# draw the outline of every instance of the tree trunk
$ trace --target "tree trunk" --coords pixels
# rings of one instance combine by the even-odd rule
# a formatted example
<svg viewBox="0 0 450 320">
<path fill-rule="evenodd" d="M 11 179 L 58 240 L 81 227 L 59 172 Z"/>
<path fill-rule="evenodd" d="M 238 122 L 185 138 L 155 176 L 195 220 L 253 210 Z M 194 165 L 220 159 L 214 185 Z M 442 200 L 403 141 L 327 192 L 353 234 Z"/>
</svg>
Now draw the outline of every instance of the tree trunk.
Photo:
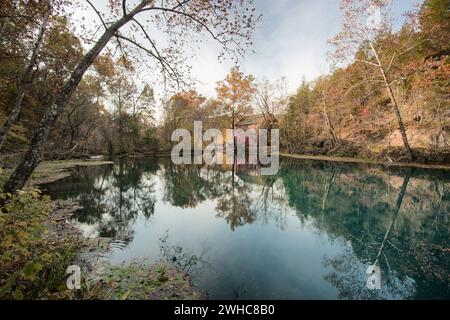
<svg viewBox="0 0 450 320">
<path fill-rule="evenodd" d="M 384 80 L 389 97 L 394 108 L 395 113 L 401 134 L 406 154 L 407 158 L 409 162 L 414 162 L 414 155 L 411 149 L 403 122 L 399 108 L 390 83 L 388 77 L 377 52 L 375 48 L 371 42 L 370 43 L 371 49 L 374 54 Z"/>
<path fill-rule="evenodd" d="M 333 142 L 333 145 L 336 145 L 338 141 L 337 136 L 335 132 L 334 128 L 328 114 L 326 100 L 325 95 L 322 91 L 323 106 L 323 110 L 325 121 L 325 125 L 327 130 L 330 134 L 332 138 Z"/>
<path fill-rule="evenodd" d="M 41 27 L 40 25 L 38 36 L 35 44 L 33 50 L 29 63 L 26 68 L 24 72 L 20 78 L 18 86 L 18 94 L 16 98 L 14 107 L 9 115 L 2 128 L 0 128 L 0 151 L 4 143 L 8 134 L 14 123 L 17 119 L 20 113 L 25 95 L 25 92 L 32 80 L 31 80 L 33 71 L 38 55 L 40 49 L 43 41 L 45 31 L 47 27 L 49 18 L 51 13 L 51 7 L 49 2 L 47 2 L 47 9 Z"/>
<path fill-rule="evenodd" d="M 235 153 L 237 145 L 236 147 L 235 127 L 235 111 L 233 107 L 232 114 L 232 124 L 233 146 L 233 150 L 234 150 L 233 152 Z"/>
<path fill-rule="evenodd" d="M 130 21 L 136 14 L 148 4 L 148 1 L 142 1 L 134 10 L 110 26 L 77 66 L 69 79 L 64 86 L 62 90 L 40 121 L 38 126 L 35 130 L 28 150 L 24 157 L 17 167 L 4 187 L 4 193 L 13 193 L 18 190 L 22 189 L 38 165 L 41 159 L 45 144 L 47 142 L 50 131 L 55 122 L 65 109 L 68 103 L 70 98 L 90 66 L 103 49 L 120 28 Z"/>
<path fill-rule="evenodd" d="M 388 81 L 388 80 L 385 76 L 385 81 L 387 88 L 388 93 L 392 104 L 393 104 L 394 109 L 397 120 L 402 137 L 403 142 L 405 149 L 407 158 L 409 162 L 414 162 L 414 156 L 409 143 L 406 132 L 398 105 L 392 90 L 392 88 Z"/>
</svg>

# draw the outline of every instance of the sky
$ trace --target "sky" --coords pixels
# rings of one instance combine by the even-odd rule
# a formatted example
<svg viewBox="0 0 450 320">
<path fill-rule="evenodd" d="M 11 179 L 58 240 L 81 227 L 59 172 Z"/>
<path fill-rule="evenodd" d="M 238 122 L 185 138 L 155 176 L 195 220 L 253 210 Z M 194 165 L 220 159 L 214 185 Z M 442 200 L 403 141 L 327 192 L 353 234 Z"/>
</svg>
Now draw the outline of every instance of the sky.
<svg viewBox="0 0 450 320">
<path fill-rule="evenodd" d="M 264 77 L 272 81 L 282 77 L 286 77 L 289 91 L 294 91 L 300 84 L 303 77 L 310 81 L 329 71 L 330 64 L 327 60 L 327 53 L 329 49 L 327 41 L 339 32 L 341 24 L 340 0 L 256 0 L 257 11 L 264 16 L 261 22 L 256 28 L 254 38 L 255 54 L 248 54 L 239 66 L 243 72 L 252 74 L 258 78 Z M 192 73 L 197 82 L 197 88 L 200 93 L 207 95 L 213 95 L 216 82 L 224 78 L 233 64 L 219 64 L 216 59 L 218 47 L 212 42 L 207 42 L 193 63 Z M 403 22 L 402 14 L 411 9 L 420 1 L 416 0 L 394 0 L 393 13 L 397 26 Z"/>
<path fill-rule="evenodd" d="M 248 54 L 240 62 L 240 70 L 247 74 L 252 74 L 258 78 L 266 78 L 273 81 L 282 77 L 286 77 L 288 92 L 293 93 L 300 84 L 303 78 L 310 81 L 322 74 L 326 74 L 330 68 L 330 64 L 327 60 L 327 52 L 329 48 L 327 41 L 339 32 L 341 23 L 341 16 L 339 8 L 340 0 L 255 0 L 257 12 L 262 14 L 262 19 L 256 28 L 253 40 L 255 53 Z M 234 64 L 231 60 L 220 63 L 217 59 L 220 49 L 215 40 L 208 39 L 202 43 L 201 48 L 195 52 L 195 58 L 186 62 L 192 66 L 191 74 L 196 90 L 207 97 L 214 97 L 216 83 L 224 78 Z M 402 14 L 411 9 L 422 0 L 394 0 L 393 10 L 394 20 L 397 27 L 403 23 Z M 90 19 L 95 23 L 96 17 L 94 12 L 75 12 L 75 17 L 82 15 Z M 162 97 L 164 88 L 155 85 L 156 97 Z M 94 0 L 96 4 L 102 5 L 107 0 Z M 157 114 L 161 114 L 160 109 Z"/>
</svg>

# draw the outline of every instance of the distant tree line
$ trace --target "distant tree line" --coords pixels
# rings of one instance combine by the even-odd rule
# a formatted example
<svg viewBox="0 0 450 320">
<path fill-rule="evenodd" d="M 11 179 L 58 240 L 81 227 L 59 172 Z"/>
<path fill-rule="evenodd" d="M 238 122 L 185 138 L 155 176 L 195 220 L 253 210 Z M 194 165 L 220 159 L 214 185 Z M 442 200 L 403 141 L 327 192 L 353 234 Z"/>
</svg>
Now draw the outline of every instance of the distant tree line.
<svg viewBox="0 0 450 320">
<path fill-rule="evenodd" d="M 0 7 L 0 146 L 2 154 L 16 154 L 22 159 L 6 187 L 9 191 L 20 189 L 43 157 L 58 159 L 96 154 L 113 155 L 169 151 L 173 144 L 170 138 L 174 128 L 193 129 L 193 121 L 200 120 L 208 127 L 234 129 L 236 122 L 244 116 L 257 113 L 263 115 L 268 128 L 276 125 L 280 130 L 281 150 L 292 153 L 369 157 L 407 161 L 447 161 L 449 157 L 450 105 L 449 65 L 450 21 L 449 12 L 450 0 L 427 0 L 414 11 L 407 13 L 403 26 L 396 31 L 389 17 L 390 1 L 342 0 L 343 28 L 330 42 L 334 48 L 330 55 L 333 65 L 332 72 L 309 82 L 304 80 L 294 95 L 287 94 L 286 78 L 271 81 L 244 74 L 238 67 L 232 68 L 224 80 L 217 83 L 216 96 L 208 98 L 191 89 L 186 80 L 181 48 L 201 29 L 223 45 L 223 52 L 240 57 L 251 44 L 252 31 L 259 19 L 252 1 L 138 1 L 135 8 L 125 1 L 110 1 L 110 14 L 102 13 L 91 0 L 84 3 L 89 12 L 97 15 L 99 23 L 97 31 L 89 33 L 84 21 L 79 22 L 81 31 L 75 32 L 70 16 L 71 0 L 48 0 L 44 1 L 7 1 Z M 162 79 L 186 88 L 163 100 L 163 117 L 161 123 L 155 120 L 155 96 L 152 84 L 141 81 L 142 66 Z M 149 31 L 155 25 L 168 37 L 167 47 L 159 48 Z M 380 11 L 382 20 L 376 25 L 367 24 L 367 9 L 372 4 Z M 148 67 L 147 59 L 152 59 L 157 67 Z M 142 15 L 149 18 L 145 23 L 137 18 Z"/>
</svg>

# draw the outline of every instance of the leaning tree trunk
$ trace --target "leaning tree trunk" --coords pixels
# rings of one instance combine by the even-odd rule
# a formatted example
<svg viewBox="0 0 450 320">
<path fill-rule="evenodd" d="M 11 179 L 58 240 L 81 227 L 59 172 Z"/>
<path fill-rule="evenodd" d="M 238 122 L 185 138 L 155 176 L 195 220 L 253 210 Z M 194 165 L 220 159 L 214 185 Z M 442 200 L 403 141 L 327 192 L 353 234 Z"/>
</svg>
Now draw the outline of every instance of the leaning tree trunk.
<svg viewBox="0 0 450 320">
<path fill-rule="evenodd" d="M 407 158 L 409 162 L 414 162 L 414 155 L 410 146 L 407 136 L 406 131 L 401 115 L 397 101 L 393 92 L 392 87 L 385 69 L 382 64 L 377 51 L 371 42 L 369 42 L 372 51 L 375 57 L 386 87 L 387 92 L 393 106 L 401 134 L 406 154 Z"/>
<path fill-rule="evenodd" d="M 46 30 L 51 12 L 51 7 L 49 2 L 47 2 L 47 10 L 44 17 L 42 24 L 40 27 L 36 42 L 34 46 L 32 54 L 29 63 L 26 68 L 24 72 L 20 78 L 18 86 L 18 93 L 16 98 L 14 107 L 4 124 L 0 130 L 0 151 L 6 139 L 6 138 L 14 123 L 17 119 L 20 113 L 22 107 L 26 89 L 30 85 L 32 77 L 34 67 L 36 63 L 39 51 L 41 47 L 43 41 L 45 30 Z"/>
<path fill-rule="evenodd" d="M 406 131 L 401 115 L 398 105 L 392 90 L 392 86 L 390 84 L 386 74 L 383 68 L 381 68 L 381 69 L 386 87 L 389 96 L 392 104 L 394 108 L 394 110 L 397 120 L 401 134 L 406 153 L 407 158 L 409 162 L 413 162 L 414 160 L 414 156 L 409 143 L 407 136 Z"/>
<path fill-rule="evenodd" d="M 134 10 L 110 26 L 87 54 L 83 58 L 73 72 L 70 78 L 65 84 L 62 90 L 40 121 L 38 126 L 35 130 L 27 152 L 22 160 L 17 167 L 4 187 L 4 193 L 13 193 L 18 190 L 22 189 L 38 165 L 41 160 L 45 144 L 47 142 L 50 131 L 55 122 L 65 109 L 73 93 L 82 79 L 85 73 L 103 49 L 120 28 L 130 21 L 142 9 L 149 3 L 143 0 Z"/>
<path fill-rule="evenodd" d="M 323 111 L 325 120 L 325 125 L 327 130 L 331 136 L 333 141 L 333 146 L 337 145 L 338 141 L 337 136 L 328 113 L 327 107 L 325 94 L 322 92 Z"/>
</svg>

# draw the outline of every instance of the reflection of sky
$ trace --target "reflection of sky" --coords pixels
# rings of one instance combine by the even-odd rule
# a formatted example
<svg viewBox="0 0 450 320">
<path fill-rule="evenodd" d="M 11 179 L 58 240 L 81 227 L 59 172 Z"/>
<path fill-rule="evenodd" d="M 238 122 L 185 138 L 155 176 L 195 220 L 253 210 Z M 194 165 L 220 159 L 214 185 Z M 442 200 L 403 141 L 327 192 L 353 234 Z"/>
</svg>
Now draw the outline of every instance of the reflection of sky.
<svg viewBox="0 0 450 320">
<path fill-rule="evenodd" d="M 309 218 L 301 223 L 295 211 L 287 205 L 283 196 L 285 191 L 282 183 L 278 181 L 274 185 L 273 192 L 275 196 L 268 206 L 269 215 L 258 214 L 254 223 L 241 226 L 232 232 L 225 219 L 216 217 L 217 200 L 206 200 L 192 208 L 177 208 L 164 199 L 165 186 L 161 174 L 143 176 L 142 183 L 146 185 L 154 185 L 156 196 L 155 214 L 148 220 L 142 216 L 129 223 L 133 231 L 133 240 L 124 248 L 113 248 L 110 256 L 111 262 L 118 263 L 140 260 L 156 261 L 160 260 L 160 238 L 167 232 L 169 246 L 180 246 L 189 253 L 202 256 L 202 263 L 193 269 L 193 279 L 197 285 L 208 292 L 211 298 L 225 299 L 234 298 L 335 299 L 340 291 L 325 278 L 333 270 L 324 264 L 324 259 L 332 259 L 352 250 L 350 243 L 332 240 L 324 232 L 317 229 Z M 353 256 L 353 275 L 364 286 L 366 265 Z M 255 184 L 248 194 L 252 204 L 257 205 L 263 190 L 263 186 Z M 84 225 L 83 230 L 95 236 L 96 225 Z M 102 217 L 103 223 L 112 218 L 106 213 Z M 115 195 L 111 190 L 104 195 L 106 199 Z M 238 177 L 235 185 L 246 185 Z M 206 177 L 207 171 L 202 169 L 201 176 Z M 138 210 L 134 202 L 133 209 Z"/>
<path fill-rule="evenodd" d="M 334 299 L 345 293 L 352 297 L 406 298 L 416 293 L 416 288 L 424 288 L 418 268 L 429 268 L 427 257 L 423 255 L 411 260 L 408 252 L 416 248 L 444 246 L 449 237 L 445 235 L 446 222 L 432 228 L 433 237 L 426 236 L 430 223 L 439 221 L 441 212 L 447 212 L 448 203 L 442 198 L 449 186 L 437 173 L 435 181 L 426 175 L 418 174 L 407 180 L 402 172 L 371 171 L 360 168 L 318 163 L 296 162 L 290 167 L 284 166 L 277 177 L 254 176 L 243 170 L 237 173 L 234 182 L 236 198 L 231 197 L 231 171 L 221 172 L 206 168 L 170 166 L 168 162 L 150 160 L 142 163 L 131 162 L 114 166 L 114 172 L 90 169 L 83 172 L 80 177 L 74 176 L 54 184 L 53 192 L 61 192 L 85 203 L 95 214 L 79 216 L 89 223 L 80 224 L 85 234 L 93 236 L 113 234 L 118 242 L 110 254 L 111 262 L 118 263 L 135 259 L 153 261 L 163 259 L 160 239 L 167 235 L 167 248 L 181 247 L 185 255 L 201 257 L 199 264 L 192 269 L 194 282 L 209 293 L 211 298 L 247 298 Z M 393 216 L 392 211 L 397 202 L 398 193 L 404 182 L 410 181 L 391 239 L 395 246 L 388 244 L 386 255 L 393 265 L 382 267 L 383 290 L 371 296 L 364 291 L 367 267 L 374 259 Z M 245 210 L 237 214 L 229 210 L 236 199 L 254 214 L 249 218 Z M 145 217 L 142 211 L 149 199 L 155 204 L 154 213 Z M 220 207 L 221 200 L 230 207 Z M 425 287 L 432 287 L 427 277 Z M 425 297 L 433 292 L 420 293 Z"/>
<path fill-rule="evenodd" d="M 243 226 L 232 232 L 226 221 L 215 216 L 216 201 L 207 200 L 196 207 L 186 209 L 174 207 L 163 201 L 163 186 L 160 181 L 157 186 L 158 193 L 155 213 L 148 222 L 140 218 L 134 226 L 134 239 L 125 251 L 117 250 L 112 256 L 112 261 L 116 263 L 138 259 L 147 258 L 154 261 L 159 259 L 159 239 L 167 229 L 171 245 L 179 245 L 196 254 L 205 252 L 204 258 L 209 265 L 197 271 L 195 280 L 215 298 L 226 298 L 232 296 L 234 291 L 245 290 L 239 294 L 249 298 L 276 297 L 321 298 L 331 298 L 337 295 L 336 289 L 323 279 L 328 271 L 322 265 L 323 257 L 335 254 L 340 251 L 340 245 L 331 244 L 326 235 L 320 235 L 309 223 L 301 224 L 293 210 L 285 208 L 286 227 L 283 231 L 272 221 L 266 224 L 258 223 Z M 256 196 L 259 190 L 254 190 L 251 195 Z"/>
</svg>

